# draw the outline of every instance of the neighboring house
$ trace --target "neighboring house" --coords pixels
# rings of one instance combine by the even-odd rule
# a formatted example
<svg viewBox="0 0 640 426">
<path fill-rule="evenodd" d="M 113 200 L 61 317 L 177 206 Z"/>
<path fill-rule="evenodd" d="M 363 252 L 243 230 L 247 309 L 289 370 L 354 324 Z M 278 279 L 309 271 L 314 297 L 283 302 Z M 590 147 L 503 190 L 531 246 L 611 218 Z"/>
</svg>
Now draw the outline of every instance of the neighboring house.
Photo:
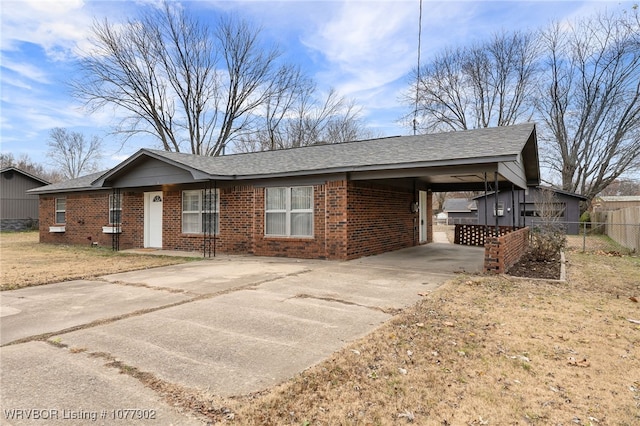
<svg viewBox="0 0 640 426">
<path fill-rule="evenodd" d="M 554 197 L 552 208 L 558 221 L 566 223 L 567 234 L 575 234 L 579 233 L 580 202 L 586 200 L 584 196 L 553 188 L 537 186 L 529 186 L 527 190 L 519 189 L 512 190 L 508 189 L 499 191 L 496 205 L 495 191 L 486 195 L 481 195 L 474 198 L 478 204 L 478 224 L 496 225 L 496 220 L 499 226 L 514 226 L 518 227 L 531 226 L 533 222 L 538 222 L 542 220 L 538 204 L 542 199 L 542 189 L 553 191 Z"/>
<path fill-rule="evenodd" d="M 592 203 L 593 211 L 598 212 L 613 211 L 627 208 L 632 207 L 640 207 L 640 196 L 599 196 L 594 199 Z"/>
<path fill-rule="evenodd" d="M 39 213 L 38 210 L 38 196 L 34 194 L 28 194 L 27 191 L 36 188 L 49 184 L 49 182 L 14 167 L 8 167 L 0 169 L 0 230 L 4 231 L 11 230 L 18 230 L 37 229 Z"/>
<path fill-rule="evenodd" d="M 362 141 L 214 157 L 142 149 L 109 171 L 43 187 L 31 192 L 40 195 L 40 242 L 111 245 L 116 249 L 141 248 L 246 254 L 327 259 L 350 259 L 432 242 L 432 191 L 478 190 L 484 187 L 487 175 L 496 176 L 501 185 L 523 187 L 539 184 L 539 166 L 535 124 L 529 123 L 514 126 L 426 135 L 382 138 Z"/>
<path fill-rule="evenodd" d="M 471 200 L 459 198 L 446 199 L 443 205 L 443 211 L 447 216 L 447 224 L 477 224 L 478 217 L 477 214 L 477 203 L 475 200 Z"/>
</svg>

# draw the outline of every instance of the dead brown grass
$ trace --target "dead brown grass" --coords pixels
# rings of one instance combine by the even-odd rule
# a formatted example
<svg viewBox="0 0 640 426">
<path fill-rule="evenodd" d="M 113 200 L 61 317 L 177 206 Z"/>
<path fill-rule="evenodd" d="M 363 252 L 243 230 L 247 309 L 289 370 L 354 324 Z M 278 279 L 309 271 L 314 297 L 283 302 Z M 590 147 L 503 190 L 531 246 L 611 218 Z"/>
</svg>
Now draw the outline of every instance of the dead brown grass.
<svg viewBox="0 0 640 426">
<path fill-rule="evenodd" d="M 532 424 L 632 425 L 640 423 L 640 327 L 626 319 L 640 319 L 640 306 L 628 298 L 640 295 L 640 259 L 570 253 L 569 281 L 565 283 L 508 279 L 504 277 L 461 277 L 449 283 L 368 336 L 332 356 L 329 360 L 304 372 L 285 384 L 262 393 L 228 400 L 210 400 L 229 408 L 238 424 L 376 425 L 416 423 L 429 425 Z"/>
<path fill-rule="evenodd" d="M 0 291 L 75 279 L 86 279 L 102 275 L 187 262 L 189 258 L 142 255 L 113 252 L 108 248 L 97 248 L 63 245 L 39 244 L 37 232 L 21 232 L 17 233 L 0 233 Z"/>
</svg>

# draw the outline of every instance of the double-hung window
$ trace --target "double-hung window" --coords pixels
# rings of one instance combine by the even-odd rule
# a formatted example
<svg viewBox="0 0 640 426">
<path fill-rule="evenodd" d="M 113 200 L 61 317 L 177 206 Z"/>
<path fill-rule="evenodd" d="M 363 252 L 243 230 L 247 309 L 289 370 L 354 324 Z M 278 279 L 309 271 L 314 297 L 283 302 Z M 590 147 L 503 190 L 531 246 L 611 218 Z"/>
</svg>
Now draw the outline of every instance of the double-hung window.
<svg viewBox="0 0 640 426">
<path fill-rule="evenodd" d="M 65 224 L 66 222 L 66 198 L 56 198 L 55 201 L 55 223 L 60 224 Z"/>
<path fill-rule="evenodd" d="M 214 190 L 193 190 L 183 191 L 182 196 L 182 232 L 188 234 L 195 234 L 208 233 L 218 234 L 219 228 L 219 202 L 218 189 Z"/>
<path fill-rule="evenodd" d="M 265 234 L 271 236 L 304 237 L 309 237 L 313 236 L 313 187 L 309 186 L 300 186 L 298 187 L 286 187 L 266 188 L 265 225 Z"/>
<path fill-rule="evenodd" d="M 118 194 L 117 198 L 113 194 L 109 194 L 109 224 L 120 224 L 122 219 L 122 194 Z"/>
</svg>

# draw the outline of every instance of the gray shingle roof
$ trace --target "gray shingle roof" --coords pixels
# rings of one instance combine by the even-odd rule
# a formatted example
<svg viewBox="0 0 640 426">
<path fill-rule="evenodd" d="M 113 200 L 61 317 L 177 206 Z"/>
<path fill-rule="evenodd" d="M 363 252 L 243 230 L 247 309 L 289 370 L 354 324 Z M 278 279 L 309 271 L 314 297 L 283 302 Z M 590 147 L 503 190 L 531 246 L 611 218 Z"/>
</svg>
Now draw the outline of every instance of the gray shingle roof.
<svg viewBox="0 0 640 426">
<path fill-rule="evenodd" d="M 208 157 L 154 150 L 146 150 L 162 157 L 215 176 L 249 177 L 308 172 L 325 172 L 345 169 L 354 170 L 365 168 L 382 169 L 395 166 L 458 160 L 471 160 L 465 163 L 477 162 L 482 157 L 491 158 L 506 156 L 517 156 L 522 150 L 534 128 L 533 122 L 521 125 L 412 136 L 400 136 L 337 144 L 319 145 L 282 150 L 230 155 L 218 157 Z"/>
<path fill-rule="evenodd" d="M 469 212 L 472 210 L 477 210 L 477 202 L 472 200 L 463 199 L 462 197 L 457 199 L 449 199 L 445 200 L 442 210 L 446 212 Z"/>
<path fill-rule="evenodd" d="M 483 162 L 494 162 L 500 159 L 513 162 L 517 159 L 535 128 L 533 122 L 519 125 L 422 135 L 389 137 L 336 144 L 318 145 L 289 149 L 212 157 L 147 149 L 143 149 L 109 171 L 97 173 L 68 181 L 39 188 L 33 193 L 46 193 L 98 189 L 105 179 L 123 170 L 139 156 L 148 155 L 205 174 L 207 179 L 243 179 L 312 174 L 434 166 L 438 165 L 471 164 Z M 537 169 L 537 156 L 535 162 Z"/>
<path fill-rule="evenodd" d="M 100 189 L 92 187 L 92 183 L 101 176 L 105 174 L 108 170 L 97 172 L 74 179 L 72 179 L 38 188 L 26 191 L 32 193 L 48 193 L 63 192 L 71 190 L 83 190 Z"/>
</svg>

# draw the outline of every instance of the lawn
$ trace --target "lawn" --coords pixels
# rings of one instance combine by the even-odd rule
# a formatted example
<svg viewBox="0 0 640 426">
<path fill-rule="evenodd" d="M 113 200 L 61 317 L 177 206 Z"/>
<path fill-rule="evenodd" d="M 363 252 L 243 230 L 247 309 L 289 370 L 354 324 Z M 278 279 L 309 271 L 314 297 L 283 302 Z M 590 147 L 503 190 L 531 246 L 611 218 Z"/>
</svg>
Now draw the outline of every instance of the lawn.
<svg viewBox="0 0 640 426">
<path fill-rule="evenodd" d="M 79 246 L 44 244 L 38 243 L 38 232 L 1 232 L 0 237 L 0 290 L 6 290 L 55 282 L 77 279 L 87 279 L 102 275 L 187 262 L 189 258 L 144 255 L 114 252 L 109 248 L 93 248 L 89 246 Z"/>
</svg>

